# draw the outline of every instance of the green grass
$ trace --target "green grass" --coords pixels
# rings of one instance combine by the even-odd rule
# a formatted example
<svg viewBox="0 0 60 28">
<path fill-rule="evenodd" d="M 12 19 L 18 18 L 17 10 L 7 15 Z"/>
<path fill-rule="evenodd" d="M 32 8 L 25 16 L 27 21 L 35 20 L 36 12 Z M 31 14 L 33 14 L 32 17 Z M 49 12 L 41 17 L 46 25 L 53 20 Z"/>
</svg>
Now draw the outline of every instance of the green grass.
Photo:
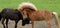
<svg viewBox="0 0 60 28">
<path fill-rule="evenodd" d="M 22 2 L 30 2 L 34 4 L 35 6 L 36 4 L 37 9 L 44 10 L 48 10 L 57 12 L 59 15 L 60 17 L 60 0 L 0 0 L 0 11 L 4 8 L 18 8 L 18 5 Z"/>
</svg>

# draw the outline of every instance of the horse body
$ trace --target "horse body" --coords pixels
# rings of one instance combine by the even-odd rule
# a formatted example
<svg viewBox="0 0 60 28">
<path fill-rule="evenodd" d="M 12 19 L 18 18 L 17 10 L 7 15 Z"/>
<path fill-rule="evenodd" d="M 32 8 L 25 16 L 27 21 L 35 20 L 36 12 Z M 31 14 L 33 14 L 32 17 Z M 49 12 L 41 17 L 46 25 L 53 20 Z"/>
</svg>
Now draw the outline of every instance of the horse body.
<svg viewBox="0 0 60 28">
<path fill-rule="evenodd" d="M 50 11 L 42 10 L 37 10 L 39 11 L 30 12 L 32 13 L 28 12 L 30 19 L 31 19 L 35 21 L 45 20 L 46 18 L 49 19 L 52 17 L 52 13 Z M 32 19 L 32 18 L 33 18 L 34 19 Z"/>
<path fill-rule="evenodd" d="M 1 13 L 3 18 L 7 18 L 7 19 L 16 20 L 19 19 L 18 13 L 20 13 L 20 15 L 21 15 L 20 18 L 21 18 L 21 16 L 22 16 L 20 12 L 18 12 L 18 10 L 14 10 L 10 8 L 6 8 L 4 10 L 3 9 Z"/>
<path fill-rule="evenodd" d="M 53 15 L 55 19 L 55 24 L 56 24 L 58 28 L 60 28 L 59 26 L 58 17 L 57 13 L 56 12 L 52 12 L 47 10 L 42 10 L 32 11 L 32 8 L 31 10 L 29 9 L 25 9 L 23 10 L 27 12 L 24 13 L 27 13 L 30 19 L 32 24 L 32 28 L 34 28 L 34 21 L 40 21 L 45 20 L 47 22 L 48 26 L 48 28 L 51 28 L 50 20 L 52 17 Z"/>
<path fill-rule="evenodd" d="M 58 16 L 56 12 L 53 13 L 53 12 L 46 10 L 37 10 L 35 9 L 37 7 L 29 5 L 30 3 L 27 4 L 23 3 L 20 5 L 19 4 L 18 10 L 22 11 L 22 13 L 24 17 L 25 19 L 25 17 L 29 17 L 31 21 L 32 25 L 32 28 L 34 28 L 34 21 L 38 21 L 45 20 L 47 23 L 48 24 L 48 28 L 51 28 L 50 20 L 52 17 L 53 15 L 55 19 L 55 22 L 58 28 L 59 28 Z M 35 7 L 35 8 L 34 8 L 34 7 Z"/>
<path fill-rule="evenodd" d="M 1 13 L 1 17 L 3 17 L 1 19 L 3 27 L 6 28 L 8 28 L 8 23 L 9 19 L 15 21 L 15 28 L 17 28 L 17 25 L 18 21 L 23 19 L 23 17 L 20 11 L 16 10 L 18 9 L 15 10 L 11 8 L 4 8 Z M 4 22 L 6 18 L 6 27 L 5 27 Z"/>
<path fill-rule="evenodd" d="M 34 28 L 34 21 L 40 21 L 45 20 L 47 22 L 48 26 L 48 28 L 51 28 L 50 20 L 54 15 L 55 21 L 55 22 L 58 28 L 59 28 L 58 16 L 56 12 L 53 13 L 53 12 L 46 10 L 38 10 L 36 11 L 32 9 L 28 8 L 24 8 L 22 12 L 24 13 L 22 14 L 28 15 L 27 18 L 29 16 L 30 19 L 32 24 L 32 28 Z"/>
</svg>

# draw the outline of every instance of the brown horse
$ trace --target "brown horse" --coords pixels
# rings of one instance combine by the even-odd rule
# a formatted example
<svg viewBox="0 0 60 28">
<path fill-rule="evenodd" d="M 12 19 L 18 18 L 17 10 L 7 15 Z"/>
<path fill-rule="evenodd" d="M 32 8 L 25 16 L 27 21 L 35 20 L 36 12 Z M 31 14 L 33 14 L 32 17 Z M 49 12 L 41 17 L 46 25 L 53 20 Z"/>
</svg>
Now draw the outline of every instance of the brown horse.
<svg viewBox="0 0 60 28">
<path fill-rule="evenodd" d="M 48 26 L 48 28 L 51 28 L 50 19 L 52 19 L 53 15 L 55 19 L 55 22 L 58 28 L 60 28 L 59 26 L 58 17 L 57 13 L 56 12 L 52 12 L 47 10 L 36 10 L 32 8 L 26 7 L 27 5 L 25 7 L 23 6 L 18 10 L 22 11 L 23 17 L 24 15 L 26 19 L 27 16 L 25 15 L 28 15 L 32 24 L 32 28 L 34 28 L 34 21 L 40 21 L 45 20 L 47 22 Z M 21 10 L 21 8 L 22 8 L 22 9 Z"/>
<path fill-rule="evenodd" d="M 24 11 L 25 14 L 28 14 L 30 19 L 32 23 L 32 28 L 34 28 L 34 21 L 40 21 L 45 20 L 47 22 L 48 26 L 48 28 L 51 28 L 50 20 L 52 17 L 53 15 L 55 19 L 55 22 L 58 28 L 59 28 L 59 26 L 58 17 L 56 12 L 53 12 L 53 13 L 47 10 L 44 10 L 32 11 L 28 9 L 24 9 L 26 10 L 26 12 Z"/>
</svg>

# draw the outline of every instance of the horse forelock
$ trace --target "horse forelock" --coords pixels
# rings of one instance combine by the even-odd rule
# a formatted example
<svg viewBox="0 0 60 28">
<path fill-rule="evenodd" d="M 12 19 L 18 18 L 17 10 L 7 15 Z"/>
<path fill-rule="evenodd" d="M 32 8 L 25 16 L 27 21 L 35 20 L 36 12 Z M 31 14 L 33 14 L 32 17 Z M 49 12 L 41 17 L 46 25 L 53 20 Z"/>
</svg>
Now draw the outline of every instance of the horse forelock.
<svg viewBox="0 0 60 28">
<path fill-rule="evenodd" d="M 31 11 L 32 9 L 36 11 L 37 10 L 36 6 L 31 3 L 27 2 L 22 2 L 24 3 L 19 4 L 18 10 L 23 10 L 25 8 L 31 8 Z"/>
</svg>

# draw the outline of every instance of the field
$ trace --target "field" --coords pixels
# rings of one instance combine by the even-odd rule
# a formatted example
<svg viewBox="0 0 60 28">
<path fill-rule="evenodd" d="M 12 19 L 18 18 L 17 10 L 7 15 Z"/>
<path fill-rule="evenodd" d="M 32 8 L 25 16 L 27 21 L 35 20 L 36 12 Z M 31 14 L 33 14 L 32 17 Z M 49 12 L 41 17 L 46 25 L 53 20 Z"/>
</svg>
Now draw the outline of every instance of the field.
<svg viewBox="0 0 60 28">
<path fill-rule="evenodd" d="M 0 12 L 3 8 L 18 8 L 19 4 L 23 2 L 30 2 L 33 3 L 37 7 L 38 10 L 49 10 L 53 12 L 54 11 L 57 12 L 59 17 L 60 17 L 60 0 L 0 0 Z M 36 23 L 35 24 L 39 25 L 38 27 L 41 26 L 42 23 L 40 25 Z M 2 28 L 1 25 L 0 26 Z M 43 27 L 45 27 L 45 25 Z M 11 24 L 10 27 L 11 27 Z M 0 24 L 2 24 L 0 23 Z M 36 27 L 36 28 L 38 28 Z M 19 22 L 20 23 L 20 22 Z M 12 23 L 13 24 L 13 23 Z M 19 28 L 20 28 L 20 27 Z"/>
<path fill-rule="evenodd" d="M 57 12 L 59 15 L 60 17 L 60 0 L 0 0 L 0 11 L 4 8 L 18 8 L 18 5 L 23 2 L 30 2 L 34 4 L 37 8 L 39 10 L 48 10 Z"/>
</svg>

